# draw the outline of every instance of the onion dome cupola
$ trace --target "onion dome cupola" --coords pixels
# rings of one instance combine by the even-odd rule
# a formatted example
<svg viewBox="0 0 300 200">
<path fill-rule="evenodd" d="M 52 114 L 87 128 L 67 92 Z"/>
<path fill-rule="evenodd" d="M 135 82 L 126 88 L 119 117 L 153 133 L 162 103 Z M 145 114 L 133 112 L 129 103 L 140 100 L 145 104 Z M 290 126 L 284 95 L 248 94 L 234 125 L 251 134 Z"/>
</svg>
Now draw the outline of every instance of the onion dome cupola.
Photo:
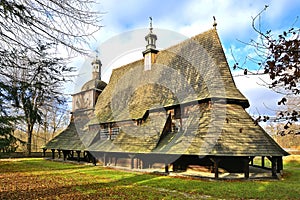
<svg viewBox="0 0 300 200">
<path fill-rule="evenodd" d="M 144 70 L 151 70 L 151 66 L 155 61 L 156 55 L 158 52 L 158 50 L 156 48 L 156 43 L 157 37 L 153 32 L 152 21 L 152 17 L 149 17 L 150 21 L 150 25 L 149 32 L 145 37 L 146 43 L 147 41 L 146 49 L 147 50 L 143 51 L 144 61 Z"/>
<path fill-rule="evenodd" d="M 97 55 L 96 58 L 91 62 L 92 68 L 92 80 L 89 81 L 82 86 L 81 91 L 85 91 L 87 90 L 94 89 L 101 90 L 101 91 L 105 88 L 107 84 L 103 81 L 101 79 L 101 70 L 102 64 L 100 60 Z"/>
</svg>

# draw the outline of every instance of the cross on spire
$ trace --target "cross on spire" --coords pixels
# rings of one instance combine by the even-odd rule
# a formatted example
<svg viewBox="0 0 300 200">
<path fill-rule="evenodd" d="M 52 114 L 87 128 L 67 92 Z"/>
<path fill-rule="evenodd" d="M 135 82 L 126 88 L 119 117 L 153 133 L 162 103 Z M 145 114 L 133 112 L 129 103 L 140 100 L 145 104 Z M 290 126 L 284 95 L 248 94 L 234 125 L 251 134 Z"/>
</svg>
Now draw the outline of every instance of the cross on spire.
<svg viewBox="0 0 300 200">
<path fill-rule="evenodd" d="M 215 16 L 213 16 L 214 24 L 213 22 L 213 27 L 216 29 L 217 24 Z"/>
<path fill-rule="evenodd" d="M 149 17 L 150 21 L 150 26 L 149 30 L 150 28 L 150 32 L 151 34 L 153 29 L 152 24 L 152 17 Z"/>
</svg>

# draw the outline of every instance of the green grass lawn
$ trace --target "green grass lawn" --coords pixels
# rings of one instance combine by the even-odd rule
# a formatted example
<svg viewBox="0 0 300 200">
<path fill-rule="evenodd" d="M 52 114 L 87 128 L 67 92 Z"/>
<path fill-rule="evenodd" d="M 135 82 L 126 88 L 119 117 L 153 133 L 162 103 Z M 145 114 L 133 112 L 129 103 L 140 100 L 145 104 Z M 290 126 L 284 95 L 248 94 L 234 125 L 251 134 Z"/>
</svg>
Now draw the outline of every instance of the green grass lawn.
<svg viewBox="0 0 300 200">
<path fill-rule="evenodd" d="M 300 199 L 300 156 L 288 156 L 284 162 L 284 175 L 282 180 L 244 181 L 238 180 L 225 181 L 205 180 L 183 178 L 179 178 L 134 172 L 128 172 L 109 169 L 100 166 L 82 165 L 77 164 L 56 162 L 35 158 L 8 160 L 0 160 L 0 199 Z"/>
</svg>

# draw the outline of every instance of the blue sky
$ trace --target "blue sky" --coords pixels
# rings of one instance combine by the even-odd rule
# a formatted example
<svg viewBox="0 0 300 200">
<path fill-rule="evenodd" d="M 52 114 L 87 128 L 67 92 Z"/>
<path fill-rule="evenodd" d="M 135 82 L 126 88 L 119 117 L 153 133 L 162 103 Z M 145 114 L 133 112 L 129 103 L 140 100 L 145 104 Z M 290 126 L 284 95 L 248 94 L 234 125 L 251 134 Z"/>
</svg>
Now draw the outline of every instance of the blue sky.
<svg viewBox="0 0 300 200">
<path fill-rule="evenodd" d="M 91 49 L 94 50 L 114 36 L 137 29 L 147 28 L 149 24 L 149 16 L 153 17 L 154 33 L 156 28 L 168 30 L 190 37 L 212 28 L 213 20 L 213 16 L 216 17 L 218 33 L 222 43 L 228 62 L 232 67 L 233 61 L 230 51 L 231 48 L 236 58 L 241 62 L 249 52 L 249 48 L 237 40 L 247 42 L 257 37 L 251 27 L 252 17 L 256 16 L 267 4 L 269 7 L 263 15 L 262 25 L 278 33 L 285 29 L 289 28 L 295 21 L 300 12 L 300 0 L 194 0 L 127 0 L 123 1 L 119 0 L 100 0 L 98 6 L 93 9 L 104 13 L 102 17 L 102 25 L 104 26 L 98 33 L 94 35 L 95 40 L 91 40 Z M 260 86 L 256 83 L 261 82 L 257 77 L 245 77 L 235 76 L 235 81 L 237 86 L 250 101 L 251 107 L 247 110 L 252 114 L 269 114 L 275 112 L 265 107 L 270 107 L 276 109 L 273 105 L 280 97 L 264 87 Z M 74 62 L 79 68 L 86 67 L 87 63 L 79 58 Z M 126 63 L 139 59 L 132 56 L 127 56 Z M 157 46 L 160 45 L 160 35 L 158 34 Z M 300 27 L 300 23 L 298 20 L 294 26 Z M 100 60 L 103 53 L 100 48 Z M 106 82 L 109 78 L 109 74 L 106 74 Z M 81 70 L 80 74 L 86 73 Z M 141 42 L 145 39 L 141 37 Z M 80 87 L 78 83 L 75 87 Z M 232 73 L 236 75 L 237 71 Z"/>
</svg>

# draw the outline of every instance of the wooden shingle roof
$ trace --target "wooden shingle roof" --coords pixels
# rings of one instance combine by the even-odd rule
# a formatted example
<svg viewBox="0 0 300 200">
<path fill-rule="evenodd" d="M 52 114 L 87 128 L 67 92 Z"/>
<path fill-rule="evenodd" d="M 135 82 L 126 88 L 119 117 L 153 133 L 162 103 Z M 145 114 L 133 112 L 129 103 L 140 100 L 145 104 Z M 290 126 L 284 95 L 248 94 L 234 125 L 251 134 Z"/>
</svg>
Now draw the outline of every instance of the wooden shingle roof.
<svg viewBox="0 0 300 200">
<path fill-rule="evenodd" d="M 82 112 L 75 117 L 75 119 L 71 119 L 71 120 L 67 128 L 51 140 L 43 147 L 41 148 L 50 149 L 71 150 L 75 150 L 82 151 L 86 150 L 90 144 L 91 144 L 98 132 L 99 131 L 88 131 L 86 125 L 90 119 L 88 115 L 86 113 Z"/>
<path fill-rule="evenodd" d="M 84 150 L 85 148 L 77 132 L 76 127 L 74 121 L 71 121 L 68 127 L 63 131 L 46 144 L 43 148 L 50 149 L 73 150 Z"/>
<path fill-rule="evenodd" d="M 207 155 L 218 156 L 281 156 L 288 155 L 259 125 L 255 125 L 253 120 L 245 110 L 240 105 L 234 104 L 216 104 L 209 108 L 208 108 L 207 104 L 201 104 L 199 112 L 190 113 L 183 126 L 187 128 L 186 129 L 168 137 L 163 138 L 154 150 L 152 151 L 156 153 L 171 154 Z M 214 113 L 214 109 L 223 111 Z"/>
<path fill-rule="evenodd" d="M 230 71 L 216 30 L 212 29 L 165 50 L 158 52 L 155 63 L 152 66 L 152 70 L 144 71 L 144 64 L 143 60 L 137 61 L 116 69 L 114 69 L 109 83 L 97 100 L 95 113 L 100 123 L 104 123 L 110 121 L 117 121 L 142 118 L 146 111 L 156 107 L 163 107 L 185 103 L 193 101 L 214 98 L 230 99 L 245 107 L 249 106 L 248 100 L 244 97 L 236 87 Z"/>
<path fill-rule="evenodd" d="M 138 126 L 133 123 L 129 127 L 128 123 L 126 126 L 120 128 L 120 132 L 117 137 L 113 140 L 99 140 L 93 144 L 87 149 L 90 151 L 115 152 L 125 152 L 146 153 L 150 153 L 156 146 L 161 137 L 165 125 L 166 117 L 165 112 L 150 112 L 149 116 L 142 125 Z"/>
<path fill-rule="evenodd" d="M 145 71 L 143 60 L 136 61 L 114 70 L 109 83 L 97 100 L 95 113 L 99 123 L 115 122 L 124 120 L 141 119 L 147 111 L 158 108 L 176 106 L 199 101 L 199 111 L 190 113 L 183 121 L 183 130 L 174 133 L 160 134 L 148 140 L 144 138 L 152 134 L 136 126 L 127 127 L 126 135 L 123 131 L 114 141 L 99 141 L 90 147 L 90 151 L 144 153 L 167 154 L 175 154 L 233 156 L 282 156 L 288 154 L 259 126 L 255 125 L 252 119 L 245 110 L 249 105 L 248 101 L 240 92 L 235 85 L 216 30 L 212 29 L 158 53 L 155 62 L 150 70 Z M 215 102 L 212 106 L 208 104 L 208 100 Z M 162 125 L 167 121 L 162 120 Z M 145 121 L 145 126 L 150 122 Z M 161 131 L 163 126 L 158 126 Z"/>
<path fill-rule="evenodd" d="M 161 134 L 166 120 L 161 112 L 161 117 L 150 114 L 142 128 L 135 125 L 126 127 L 115 140 L 99 140 L 89 148 L 90 151 L 134 153 L 180 155 L 217 156 L 283 156 L 288 155 L 259 125 L 255 125 L 253 120 L 241 105 L 233 104 L 220 104 L 216 103 L 212 105 L 203 102 L 196 111 L 190 113 L 183 121 L 183 130 L 177 132 L 173 132 L 163 135 Z M 151 123 L 156 123 L 156 126 L 152 126 Z"/>
<path fill-rule="evenodd" d="M 254 124 L 253 120 L 245 110 L 249 105 L 248 101 L 236 87 L 234 82 L 217 33 L 214 28 L 179 44 L 159 52 L 150 70 L 144 71 L 144 60 L 139 60 L 116 69 L 114 69 L 109 82 L 98 98 L 95 108 L 95 117 L 92 124 L 113 122 L 130 121 L 134 119 L 144 119 L 143 123 L 139 126 L 132 121 L 132 125 L 120 126 L 119 134 L 112 140 L 100 140 L 98 132 L 89 132 L 84 129 L 88 123 L 87 119 L 80 116 L 76 119 L 82 120 L 83 128 L 76 131 L 75 123 L 71 124 L 67 129 L 47 144 L 47 148 L 109 152 L 143 153 L 160 154 L 230 156 L 282 156 L 288 154 L 259 126 Z M 168 133 L 163 131 L 167 121 L 165 109 L 180 105 L 184 106 L 189 105 L 193 109 L 182 118 L 182 130 Z M 149 112 L 149 114 L 145 119 L 145 114 Z"/>
</svg>

